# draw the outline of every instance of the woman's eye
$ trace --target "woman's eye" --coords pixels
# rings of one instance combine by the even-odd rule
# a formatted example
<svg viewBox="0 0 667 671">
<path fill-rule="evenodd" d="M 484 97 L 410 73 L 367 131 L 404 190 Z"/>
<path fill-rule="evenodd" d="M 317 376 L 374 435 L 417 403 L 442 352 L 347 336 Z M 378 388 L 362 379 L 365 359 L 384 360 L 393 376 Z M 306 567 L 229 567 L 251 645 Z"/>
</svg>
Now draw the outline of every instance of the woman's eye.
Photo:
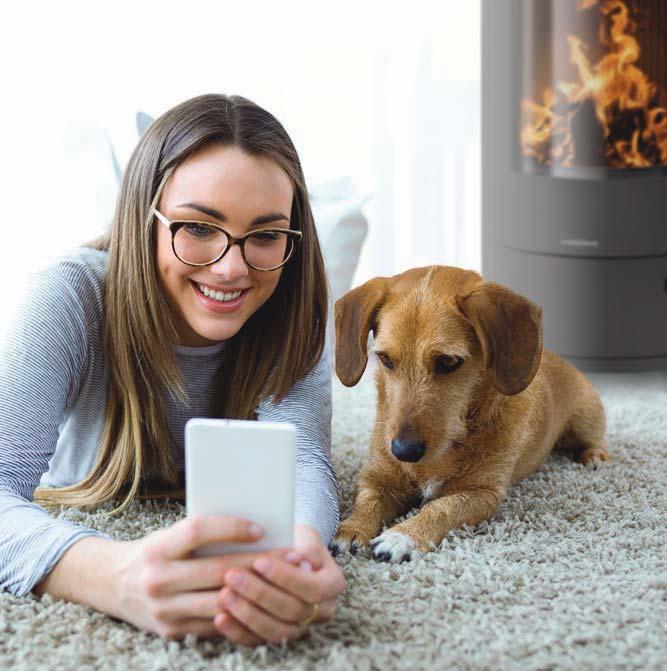
<svg viewBox="0 0 667 671">
<path fill-rule="evenodd" d="M 451 373 L 460 367 L 465 359 L 457 356 L 447 355 L 441 355 L 436 358 L 435 367 L 436 373 Z"/>
<path fill-rule="evenodd" d="M 211 235 L 216 231 L 209 226 L 199 223 L 184 224 L 183 228 L 186 232 L 194 237 L 203 238 Z"/>
<path fill-rule="evenodd" d="M 255 241 L 261 243 L 270 243 L 274 242 L 278 240 L 282 240 L 283 234 L 276 232 L 260 232 L 252 235 L 251 238 Z"/>
<path fill-rule="evenodd" d="M 378 358 L 387 369 L 393 370 L 394 368 L 394 364 L 391 360 L 385 353 L 381 352 L 377 352 L 376 355 L 377 353 Z"/>
</svg>

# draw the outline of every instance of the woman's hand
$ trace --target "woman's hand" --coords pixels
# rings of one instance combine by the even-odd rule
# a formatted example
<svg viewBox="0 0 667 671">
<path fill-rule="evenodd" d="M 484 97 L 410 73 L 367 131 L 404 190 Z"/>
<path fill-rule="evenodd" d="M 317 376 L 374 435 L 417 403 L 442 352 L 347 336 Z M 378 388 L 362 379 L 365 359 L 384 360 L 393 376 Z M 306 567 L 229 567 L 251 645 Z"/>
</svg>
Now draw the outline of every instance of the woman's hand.
<svg viewBox="0 0 667 671">
<path fill-rule="evenodd" d="M 294 551 L 282 554 L 267 555 L 253 560 L 252 569 L 236 567 L 227 571 L 225 577 L 226 586 L 219 594 L 219 604 L 225 610 L 215 617 L 214 623 L 221 633 L 231 640 L 247 645 L 256 645 L 267 642 L 279 642 L 285 639 L 296 639 L 304 635 L 306 628 L 302 623 L 312 617 L 313 622 L 329 620 L 334 614 L 336 598 L 344 589 L 345 585 L 342 573 L 314 528 L 306 525 L 296 525 Z"/>
<path fill-rule="evenodd" d="M 120 543 L 120 559 L 115 568 L 117 590 L 112 614 L 141 628 L 169 638 L 181 638 L 190 633 L 206 638 L 220 635 L 220 631 L 214 626 L 213 619 L 219 611 L 218 599 L 225 575 L 231 567 L 250 568 L 258 558 L 263 557 L 279 560 L 287 551 L 235 553 L 216 557 L 191 558 L 192 552 L 199 547 L 211 543 L 254 542 L 261 536 L 262 530 L 254 534 L 251 521 L 231 516 L 216 515 L 212 516 L 189 516 L 170 527 L 154 532 L 139 540 Z"/>
</svg>

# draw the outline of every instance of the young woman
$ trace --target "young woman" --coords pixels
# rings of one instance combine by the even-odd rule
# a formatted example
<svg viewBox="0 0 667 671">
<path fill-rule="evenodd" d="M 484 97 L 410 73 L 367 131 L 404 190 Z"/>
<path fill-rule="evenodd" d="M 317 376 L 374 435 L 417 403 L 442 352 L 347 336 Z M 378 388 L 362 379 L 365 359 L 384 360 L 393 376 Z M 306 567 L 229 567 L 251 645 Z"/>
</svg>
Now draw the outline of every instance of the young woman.
<svg viewBox="0 0 667 671">
<path fill-rule="evenodd" d="M 327 291 L 322 259 L 298 155 L 284 128 L 271 114 L 240 96 L 202 95 L 176 106 L 159 118 L 141 138 L 124 173 L 112 226 L 104 236 L 72 251 L 32 277 L 32 283 L 0 354 L 0 579 L 3 589 L 17 595 L 45 593 L 87 605 L 169 638 L 220 636 L 248 645 L 302 636 L 309 622 L 330 619 L 345 581 L 326 548 L 338 524 L 338 490 L 330 459 L 331 385 L 329 357 L 325 342 Z M 117 542 L 104 533 L 49 516 L 41 506 L 93 506 L 121 497 L 120 511 L 134 499 L 183 490 L 183 425 L 193 415 L 290 422 L 296 425 L 298 445 L 295 544 L 293 549 L 192 559 L 192 550 L 206 543 L 250 541 L 258 537 L 252 521 L 225 516 L 191 517 L 134 541 Z M 51 225 L 67 225 L 59 213 L 50 213 Z"/>
</svg>

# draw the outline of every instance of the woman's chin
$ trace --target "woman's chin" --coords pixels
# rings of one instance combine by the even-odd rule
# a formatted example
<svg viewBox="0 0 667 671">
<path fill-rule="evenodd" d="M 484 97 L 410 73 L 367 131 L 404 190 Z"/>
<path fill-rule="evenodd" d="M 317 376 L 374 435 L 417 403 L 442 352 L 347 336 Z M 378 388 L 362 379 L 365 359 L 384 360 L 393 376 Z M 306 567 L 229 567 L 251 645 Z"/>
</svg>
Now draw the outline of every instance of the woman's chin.
<svg viewBox="0 0 667 671">
<path fill-rule="evenodd" d="M 229 328 L 221 329 L 203 329 L 198 332 L 202 340 L 207 340 L 209 345 L 212 345 L 218 342 L 230 339 L 239 331 L 240 327 L 231 327 L 231 324 Z"/>
<path fill-rule="evenodd" d="M 209 320 L 194 319 L 189 321 L 188 336 L 183 338 L 183 342 L 191 346 L 200 347 L 211 346 L 221 341 L 227 340 L 231 338 L 240 330 L 242 323 L 235 323 L 217 324 L 211 324 Z"/>
</svg>

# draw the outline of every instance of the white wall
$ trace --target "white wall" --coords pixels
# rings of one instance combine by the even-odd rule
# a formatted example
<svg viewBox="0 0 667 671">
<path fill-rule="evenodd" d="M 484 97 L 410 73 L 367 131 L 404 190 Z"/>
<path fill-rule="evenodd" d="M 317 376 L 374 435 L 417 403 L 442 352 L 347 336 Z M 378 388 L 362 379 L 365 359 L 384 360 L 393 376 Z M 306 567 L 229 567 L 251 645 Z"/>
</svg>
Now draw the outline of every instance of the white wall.
<svg viewBox="0 0 667 671">
<path fill-rule="evenodd" d="M 439 0 L 405 3 L 339 1 L 334 3 L 295 1 L 242 3 L 196 0 L 185 3 L 116 1 L 112 2 L 16 3 L 2 10 L 3 38 L 0 42 L 4 104 L 0 108 L 3 148 L 0 184 L 3 217 L 0 246 L 0 332 L 6 327 L 27 274 L 55 255 L 98 234 L 111 216 L 116 185 L 106 142 L 107 130 L 124 162 L 135 143 L 134 116 L 138 108 L 154 116 L 188 97 L 211 91 L 242 94 L 270 110 L 284 124 L 299 152 L 309 185 L 351 174 L 361 191 L 375 194 L 365 209 L 371 229 L 355 282 L 431 262 L 479 268 L 479 0 Z"/>
</svg>

